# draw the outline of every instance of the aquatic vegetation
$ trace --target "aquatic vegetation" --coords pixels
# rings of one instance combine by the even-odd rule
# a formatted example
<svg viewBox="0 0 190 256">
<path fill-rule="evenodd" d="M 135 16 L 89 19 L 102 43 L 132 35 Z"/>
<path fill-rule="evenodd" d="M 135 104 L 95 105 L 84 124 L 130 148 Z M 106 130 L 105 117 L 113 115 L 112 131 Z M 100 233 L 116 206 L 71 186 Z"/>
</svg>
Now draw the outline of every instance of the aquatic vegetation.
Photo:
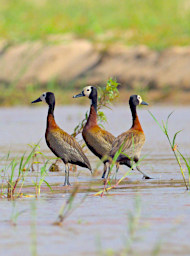
<svg viewBox="0 0 190 256">
<path fill-rule="evenodd" d="M 18 197 L 21 196 L 21 192 L 26 176 L 27 176 L 30 169 L 37 145 L 35 145 L 32 149 L 32 151 L 27 155 L 26 156 L 26 152 L 20 157 L 22 158 L 14 157 L 11 161 L 10 156 L 10 151 L 4 159 L 5 160 L 5 164 L 1 171 L 2 176 L 1 177 L 2 182 L 1 187 L 1 197 L 6 197 L 10 199 L 13 199 Z M 21 181 L 21 184 L 18 192 L 16 196 L 15 194 L 16 188 L 17 188 L 20 181 Z M 17 177 L 15 181 L 15 173 L 17 170 Z M 5 193 L 5 189 L 7 189 L 7 193 Z M 5 184 L 6 182 L 7 186 L 5 186 L 4 182 Z"/>
<path fill-rule="evenodd" d="M 29 153 L 25 152 L 21 157 L 15 156 L 12 160 L 10 152 L 4 157 L 3 156 L 2 161 L 4 161 L 4 167 L 0 170 L 1 176 L 0 175 L 1 181 L 1 187 L 0 198 L 7 198 L 13 200 L 15 199 L 23 196 L 22 191 L 23 185 L 24 187 L 25 180 L 28 175 L 30 171 L 34 171 L 34 164 L 38 165 L 40 163 L 38 159 L 39 154 L 44 156 L 44 155 L 40 150 L 39 143 L 29 147 L 33 148 L 32 149 Z M 50 185 L 45 181 L 45 178 L 47 174 L 46 166 L 48 161 L 46 161 L 44 165 L 43 163 L 40 169 L 40 178 L 39 180 L 38 173 L 37 171 L 37 175 L 36 182 L 32 181 L 35 186 L 36 191 L 36 195 L 40 195 L 40 189 L 41 185 L 43 182 L 51 189 Z"/>
<path fill-rule="evenodd" d="M 181 130 L 176 132 L 171 140 L 168 130 L 168 125 L 169 119 L 173 113 L 173 112 L 170 113 L 167 118 L 165 122 L 163 120 L 161 124 L 159 122 L 153 114 L 149 111 L 150 114 L 162 131 L 165 135 L 169 143 L 171 149 L 174 155 L 181 172 L 183 178 L 184 184 L 187 190 L 189 189 L 190 183 L 190 158 L 186 158 L 180 151 L 178 146 L 176 143 L 176 139 L 177 135 L 181 132 Z M 188 171 L 189 181 L 189 187 L 186 181 L 184 173 L 184 169 L 181 162 L 181 157 L 184 162 Z"/>
<path fill-rule="evenodd" d="M 141 157 L 138 162 L 139 163 L 135 163 L 132 158 L 131 161 L 131 168 L 114 184 L 112 184 L 112 183 L 114 179 L 114 175 L 110 178 L 113 168 L 116 163 L 116 161 L 118 157 L 122 153 L 122 150 L 123 144 L 118 151 L 116 153 L 110 165 L 109 173 L 107 178 L 106 179 L 103 189 L 94 194 L 94 196 L 96 196 L 100 195 L 101 197 L 105 194 L 104 193 L 109 191 L 109 190 L 117 188 L 118 185 L 127 177 L 132 174 L 134 168 L 136 168 L 146 156 Z M 116 170 L 115 176 L 116 176 L 117 172 Z M 125 155 L 128 157 L 130 156 Z"/>
<path fill-rule="evenodd" d="M 34 180 L 32 180 L 33 185 L 34 183 L 36 194 L 36 199 L 40 194 L 41 190 L 41 186 L 44 182 L 46 184 L 48 188 L 52 191 L 52 189 L 50 185 L 45 179 L 48 173 L 48 170 L 47 165 L 49 161 L 50 160 L 47 160 L 44 165 L 40 168 L 40 172 L 37 172 L 37 175 L 34 182 Z"/>
</svg>

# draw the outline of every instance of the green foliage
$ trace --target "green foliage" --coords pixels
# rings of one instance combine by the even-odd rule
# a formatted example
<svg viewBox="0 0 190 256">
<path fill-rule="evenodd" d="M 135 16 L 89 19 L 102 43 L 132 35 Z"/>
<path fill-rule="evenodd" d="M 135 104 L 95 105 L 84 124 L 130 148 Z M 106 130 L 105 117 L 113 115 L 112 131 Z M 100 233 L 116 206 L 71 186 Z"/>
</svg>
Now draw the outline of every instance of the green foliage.
<svg viewBox="0 0 190 256">
<path fill-rule="evenodd" d="M 120 0 L 119 4 L 114 0 L 105 1 L 99 0 L 94 1 L 90 0 L 74 0 L 70 1 L 50 0 L 0 0 L 0 36 L 11 41 L 36 40 L 41 39 L 46 40 L 48 36 L 57 34 L 58 35 L 65 33 L 73 33 L 79 36 L 91 39 L 97 41 L 103 41 L 108 43 L 119 40 L 125 43 L 132 45 L 142 44 L 159 49 L 173 45 L 188 45 L 190 36 L 189 21 L 190 11 L 187 0 L 126 0 Z"/>
<path fill-rule="evenodd" d="M 52 189 L 48 182 L 45 179 L 48 173 L 47 165 L 49 161 L 48 159 L 43 166 L 42 164 L 42 167 L 40 169 L 40 173 L 39 171 L 36 177 L 36 180 L 34 181 L 32 181 L 35 187 L 36 191 L 36 199 L 40 194 L 41 190 L 41 186 L 44 182 L 46 184 L 48 188 L 52 191 Z"/>
<path fill-rule="evenodd" d="M 32 163 L 33 157 L 34 156 L 37 145 L 35 145 L 32 149 L 30 153 L 26 156 L 26 151 L 19 159 L 17 156 L 11 160 L 10 157 L 10 151 L 5 158 L 5 163 L 4 167 L 0 171 L 2 176 L 1 176 L 3 183 L 2 181 L 1 190 L 1 196 L 5 198 L 4 185 L 5 180 L 7 184 L 7 198 L 12 199 L 16 198 L 15 197 L 15 191 L 17 187 L 19 182 L 22 180 L 21 185 L 22 186 L 30 168 Z M 14 180 L 16 170 L 18 172 L 16 180 Z M 20 197 L 21 189 L 20 190 L 16 197 Z"/>
<path fill-rule="evenodd" d="M 1 177 L 0 175 L 1 181 L 1 188 L 0 197 L 2 198 L 6 198 L 13 200 L 17 198 L 22 196 L 21 192 L 26 178 L 27 177 L 30 170 L 34 170 L 33 165 L 39 164 L 38 155 L 44 156 L 45 157 L 41 151 L 40 150 L 39 143 L 29 147 L 31 147 L 32 148 L 28 155 L 26 151 L 21 157 L 16 156 L 12 160 L 10 152 L 3 158 L 2 159 L 5 163 L 1 170 L 0 171 Z M 40 172 L 37 172 L 37 177 L 35 182 L 33 181 L 35 185 L 36 191 L 36 195 L 40 195 L 40 188 L 43 182 L 51 189 L 50 185 L 45 180 L 47 173 L 46 167 L 48 162 L 47 160 L 41 167 Z M 15 194 L 17 187 L 19 191 Z M 15 178 L 16 175 L 16 180 Z"/>
<path fill-rule="evenodd" d="M 119 95 L 118 87 L 119 83 L 117 83 L 117 81 L 111 78 L 107 81 L 107 83 L 105 87 L 98 87 L 98 106 L 97 111 L 98 109 L 98 117 L 99 121 L 103 124 L 103 123 L 107 122 L 107 119 L 103 111 L 100 110 L 104 107 L 109 108 L 110 108 L 110 106 Z"/>
<path fill-rule="evenodd" d="M 149 111 L 150 114 L 154 120 L 160 128 L 164 134 L 165 134 L 168 141 L 171 149 L 175 157 L 180 169 L 186 189 L 188 190 L 189 188 L 186 181 L 184 173 L 184 168 L 182 167 L 181 158 L 180 158 L 181 156 L 185 164 L 188 171 L 189 179 L 189 187 L 190 185 L 190 159 L 187 158 L 180 152 L 176 143 L 176 139 L 177 135 L 181 132 L 181 130 L 176 132 L 173 137 L 173 139 L 170 138 L 168 130 L 168 125 L 169 119 L 173 113 L 172 111 L 168 116 L 165 123 L 163 120 L 161 125 L 154 115 Z"/>
</svg>

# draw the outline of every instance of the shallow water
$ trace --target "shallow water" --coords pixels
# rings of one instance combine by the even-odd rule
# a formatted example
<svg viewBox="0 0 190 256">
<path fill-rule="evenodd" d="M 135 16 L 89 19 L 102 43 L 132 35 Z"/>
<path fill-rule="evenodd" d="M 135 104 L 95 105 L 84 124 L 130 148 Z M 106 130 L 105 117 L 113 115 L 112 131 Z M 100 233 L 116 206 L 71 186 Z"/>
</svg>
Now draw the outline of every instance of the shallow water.
<svg viewBox="0 0 190 256">
<path fill-rule="evenodd" d="M 41 195 L 39 199 L 28 198 L 16 199 L 15 204 L 15 211 L 25 211 L 18 218 L 16 227 L 10 224 L 11 213 L 14 208 L 13 202 L 1 199 L 0 230 L 0 255 L 29 255 L 31 245 L 37 236 L 37 255 L 117 255 L 107 253 L 112 250 L 118 252 L 127 247 L 127 242 L 129 238 L 129 213 L 138 214 L 134 207 L 135 202 L 139 197 L 139 208 L 141 209 L 135 235 L 131 245 L 133 255 L 154 255 L 153 251 L 158 247 L 158 255 L 189 255 L 190 249 L 188 233 L 190 229 L 189 218 L 190 213 L 189 192 L 185 191 L 180 173 L 166 139 L 145 107 L 139 110 L 139 115 L 146 137 L 146 142 L 142 152 L 146 157 L 141 164 L 141 169 L 155 179 L 144 181 L 139 173 L 135 171 L 116 189 L 109 192 L 108 196 L 94 198 L 93 194 L 104 186 L 99 176 L 92 178 L 88 170 L 79 168 L 80 176 L 74 175 L 70 180 L 73 185 L 79 183 L 81 187 L 75 201 L 75 205 L 83 198 L 90 187 L 87 198 L 65 221 L 62 227 L 52 225 L 58 215 L 59 210 L 69 195 L 69 189 L 63 188 L 64 172 L 50 173 L 46 179 L 52 186 L 54 191 L 52 194 L 44 185 L 41 190 Z M 47 107 L 35 108 L 25 108 L 0 108 L 1 128 L 1 143 L 0 147 L 1 157 L 10 150 L 13 155 L 22 155 L 27 148 L 27 144 L 37 143 L 41 137 L 42 139 L 40 144 L 42 152 L 51 157 L 53 156 L 45 144 L 44 135 L 47 111 Z M 183 153 L 190 156 L 190 138 L 189 134 L 190 120 L 190 107 L 156 106 L 147 108 L 160 120 L 165 120 L 170 112 L 175 110 L 169 122 L 169 131 L 171 136 L 177 131 L 183 129 L 177 138 L 177 143 Z M 58 124 L 69 133 L 72 133 L 73 129 L 83 117 L 88 107 L 68 106 L 66 107 L 56 107 L 55 116 Z M 131 117 L 128 107 L 118 107 L 113 107 L 113 111 L 105 110 L 109 122 L 104 127 L 116 136 L 131 126 Z M 98 160 L 88 150 L 87 155 L 95 168 Z M 35 178 L 36 173 L 32 173 L 27 177 L 26 184 L 30 185 Z M 31 208 L 36 206 L 36 232 L 32 223 L 35 213 Z M 119 178 L 127 171 L 127 167 L 122 167 L 118 175 Z M 26 188 L 27 193 L 34 194 L 34 188 Z M 61 169 L 65 167 L 60 164 Z"/>
</svg>

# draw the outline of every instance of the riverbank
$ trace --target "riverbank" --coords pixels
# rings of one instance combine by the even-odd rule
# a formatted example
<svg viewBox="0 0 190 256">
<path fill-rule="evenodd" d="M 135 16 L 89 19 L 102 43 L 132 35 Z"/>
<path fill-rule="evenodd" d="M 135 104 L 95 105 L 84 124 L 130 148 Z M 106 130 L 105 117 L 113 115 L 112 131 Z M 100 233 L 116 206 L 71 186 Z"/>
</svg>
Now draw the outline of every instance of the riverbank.
<svg viewBox="0 0 190 256">
<path fill-rule="evenodd" d="M 56 99 L 56 105 L 70 105 L 74 104 L 85 105 L 89 105 L 89 100 L 86 98 L 81 98 L 77 99 L 77 101 L 72 98 L 72 96 L 78 93 L 82 90 L 82 87 L 78 89 L 70 89 L 72 90 L 65 89 L 61 89 L 57 87 L 53 88 L 33 88 L 31 87 L 14 89 L 16 88 L 7 88 L 3 87 L 5 88 L 1 88 L 0 102 L 0 106 L 5 106 L 10 107 L 8 106 L 30 105 L 31 101 L 39 97 L 43 92 L 47 91 L 51 91 L 55 93 Z M 124 105 L 128 104 L 128 100 L 131 94 L 140 94 L 143 98 L 145 100 L 154 105 L 190 105 L 190 91 L 175 90 L 166 88 L 162 90 L 151 90 L 133 89 L 135 90 L 127 89 L 120 89 L 119 91 L 120 93 L 118 98 L 114 102 L 114 104 L 119 105 Z"/>
<path fill-rule="evenodd" d="M 72 94 L 87 85 L 104 86 L 109 77 L 115 78 L 120 84 L 119 88 L 122 93 L 118 103 L 125 102 L 129 95 L 135 93 L 144 95 L 154 103 L 189 104 L 190 100 L 190 47 L 174 47 L 160 51 L 154 51 L 145 46 L 130 47 L 116 43 L 106 48 L 106 44 L 97 45 L 86 40 L 67 35 L 59 38 L 56 43 L 50 40 L 48 44 L 42 42 L 31 42 L 20 44 L 9 45 L 5 43 L 0 43 L 0 87 L 1 91 L 0 100 L 0 105 L 17 105 L 28 104 L 28 100 L 33 99 L 44 91 L 53 91 L 57 93 L 57 102 L 60 104 L 72 104 Z"/>
</svg>

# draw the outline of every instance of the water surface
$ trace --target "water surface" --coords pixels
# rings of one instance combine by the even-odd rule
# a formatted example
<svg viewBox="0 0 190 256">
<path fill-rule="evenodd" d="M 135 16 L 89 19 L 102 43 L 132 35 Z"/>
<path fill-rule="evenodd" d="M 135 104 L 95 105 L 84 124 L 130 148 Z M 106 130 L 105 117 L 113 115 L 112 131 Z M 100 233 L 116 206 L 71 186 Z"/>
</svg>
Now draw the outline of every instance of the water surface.
<svg viewBox="0 0 190 256">
<path fill-rule="evenodd" d="M 129 213 L 137 215 L 134 204 L 139 197 L 138 206 L 140 210 L 136 232 L 131 245 L 133 250 L 130 255 L 154 255 L 153 251 L 158 247 L 158 255 L 189 255 L 190 249 L 188 233 L 190 229 L 189 218 L 190 213 L 189 192 L 185 191 L 179 169 L 166 139 L 160 129 L 147 111 L 148 108 L 156 116 L 159 121 L 165 120 L 170 112 L 175 110 L 169 122 L 169 132 L 172 136 L 177 130 L 182 130 L 176 141 L 181 151 L 186 155 L 190 155 L 190 138 L 189 134 L 190 120 L 190 107 L 159 106 L 155 107 L 150 106 L 139 109 L 139 117 L 146 136 L 146 142 L 141 154 L 146 156 L 141 165 L 142 170 L 155 179 L 147 181 L 142 180 L 142 176 L 135 170 L 125 182 L 102 198 L 93 196 L 96 191 L 103 187 L 100 176 L 92 177 L 87 169 L 78 168 L 77 174 L 71 175 L 71 182 L 73 186 L 77 183 L 81 184 L 81 189 L 76 198 L 75 205 L 79 202 L 87 192 L 89 185 L 91 189 L 86 199 L 65 221 L 63 227 L 52 226 L 58 215 L 59 210 L 69 195 L 69 189 L 65 190 L 62 185 L 64 180 L 64 172 L 48 174 L 47 180 L 52 186 L 54 191 L 52 194 L 44 185 L 41 190 L 41 196 L 37 201 L 32 198 L 23 198 L 15 201 L 15 211 L 25 211 L 18 218 L 16 227 L 10 224 L 10 217 L 14 207 L 12 201 L 1 200 L 0 229 L 0 255 L 30 255 L 30 248 L 36 235 L 37 243 L 37 255 L 118 255 L 116 254 L 106 254 L 110 251 L 119 252 L 127 247 L 127 241 L 129 241 Z M 25 150 L 29 149 L 28 144 L 36 143 L 41 139 L 40 146 L 43 153 L 51 158 L 53 155 L 46 146 L 44 135 L 46 123 L 47 107 L 18 108 L 0 108 L 1 130 L 0 156 L 5 156 L 9 150 L 13 156 L 21 156 Z M 57 106 L 55 112 L 56 121 L 67 133 L 72 133 L 74 128 L 83 117 L 89 107 L 69 106 L 65 107 Z M 128 107 L 118 106 L 111 111 L 105 110 L 109 122 L 104 127 L 116 136 L 131 127 L 131 115 Z M 99 160 L 88 151 L 86 152 L 94 168 Z M 35 179 L 36 172 L 29 174 L 26 181 L 27 186 Z M 118 175 L 119 178 L 128 171 L 127 167 L 122 166 Z M 28 187 L 28 193 L 34 194 L 34 190 Z M 32 218 L 36 219 L 36 231 L 34 227 Z M 61 169 L 64 170 L 64 165 L 60 164 Z M 36 207 L 36 212 L 31 210 Z M 3 166 L 3 159 L 0 163 Z"/>
</svg>

